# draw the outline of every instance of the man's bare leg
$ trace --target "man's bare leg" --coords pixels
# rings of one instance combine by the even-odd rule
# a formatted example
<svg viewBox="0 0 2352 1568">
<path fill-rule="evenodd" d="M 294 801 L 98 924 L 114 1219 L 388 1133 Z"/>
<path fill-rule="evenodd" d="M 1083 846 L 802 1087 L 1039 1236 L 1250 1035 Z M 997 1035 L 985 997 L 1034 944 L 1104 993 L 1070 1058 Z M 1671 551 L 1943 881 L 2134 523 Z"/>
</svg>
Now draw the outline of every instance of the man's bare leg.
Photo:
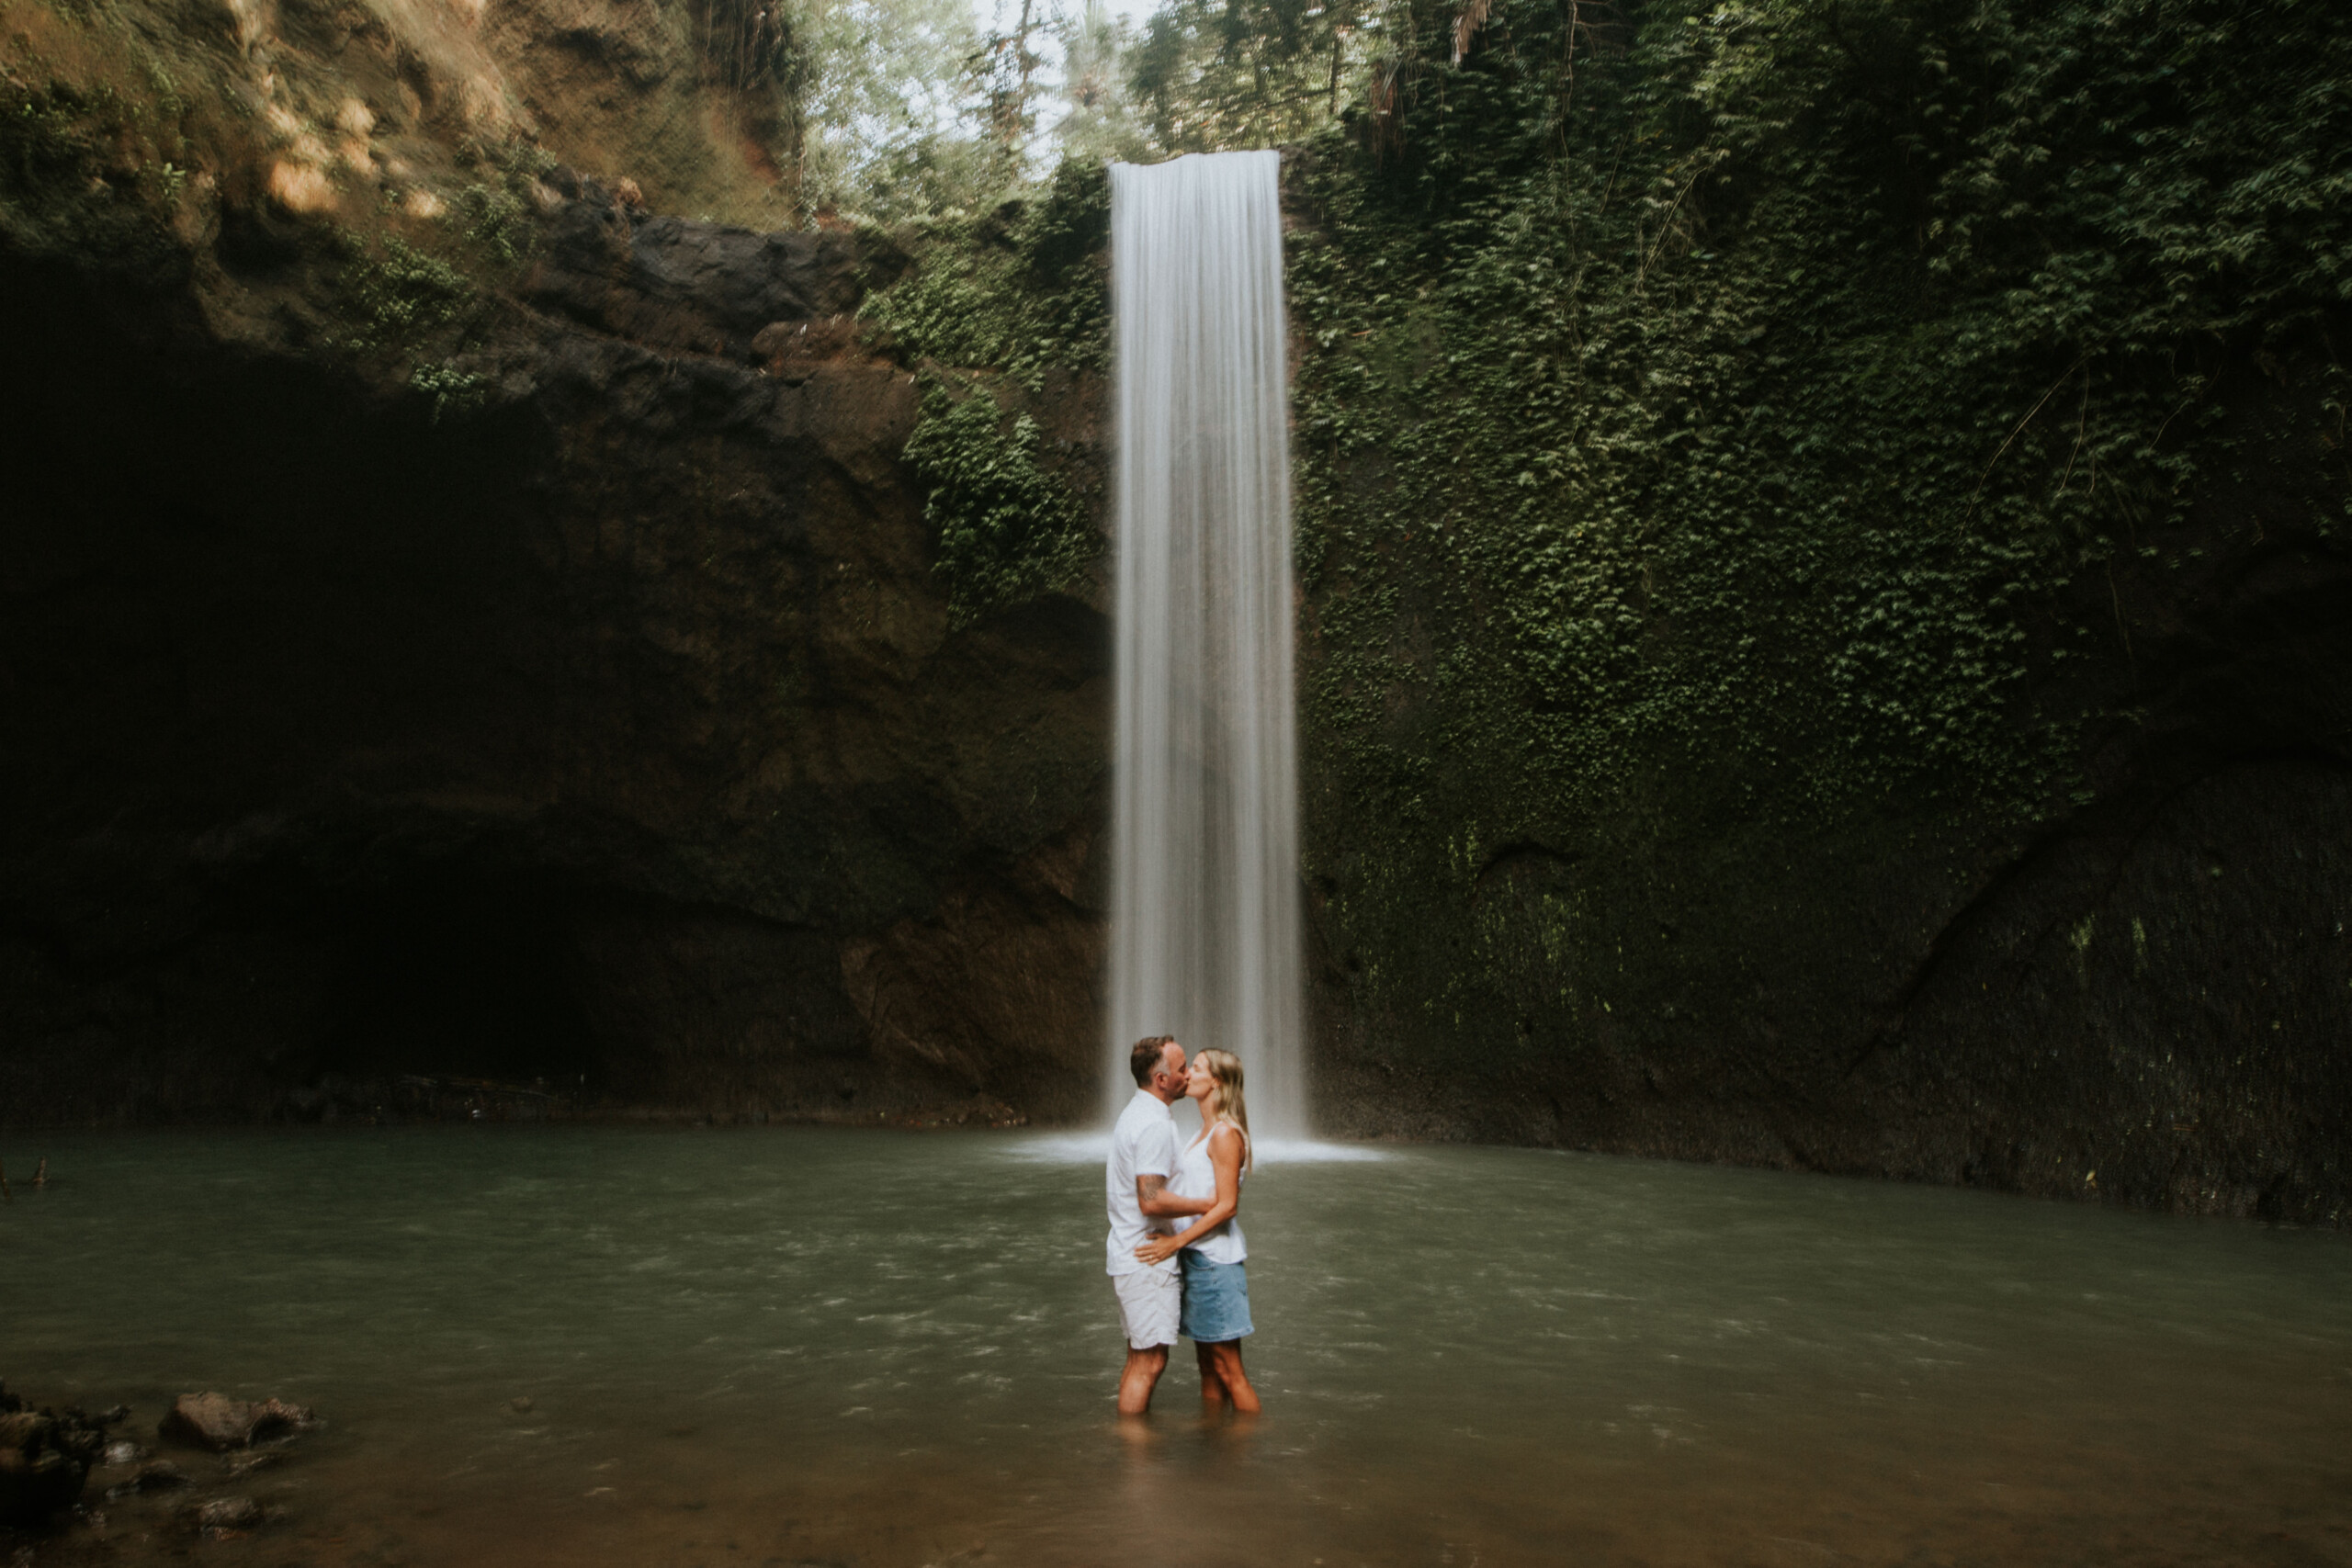
<svg viewBox="0 0 2352 1568">
<path fill-rule="evenodd" d="M 1261 1410 L 1260 1401 L 1249 1381 L 1242 1362 L 1240 1344 L 1237 1341 L 1200 1346 L 1204 1373 L 1213 1359 L 1218 1380 L 1237 1415 L 1258 1415 Z"/>
<path fill-rule="evenodd" d="M 1195 1342 L 1196 1359 L 1200 1373 L 1204 1415 L 1212 1417 L 1220 1415 L 1229 1400 L 1214 1352 L 1215 1346 Z"/>
<path fill-rule="evenodd" d="M 1162 1346 L 1146 1349 L 1129 1348 L 1119 1385 L 1117 1408 L 1121 1416 L 1142 1416 L 1148 1412 L 1154 1387 L 1168 1363 L 1168 1347 Z"/>
</svg>

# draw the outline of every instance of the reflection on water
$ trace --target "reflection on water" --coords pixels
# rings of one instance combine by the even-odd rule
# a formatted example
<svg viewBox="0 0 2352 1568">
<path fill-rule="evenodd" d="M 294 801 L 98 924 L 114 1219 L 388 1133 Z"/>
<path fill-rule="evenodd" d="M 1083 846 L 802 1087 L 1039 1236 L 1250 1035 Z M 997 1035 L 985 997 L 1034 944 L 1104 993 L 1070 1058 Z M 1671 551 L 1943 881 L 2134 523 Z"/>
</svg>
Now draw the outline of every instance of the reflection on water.
<svg viewBox="0 0 2352 1568">
<path fill-rule="evenodd" d="M 2174 1220 L 1930 1190 L 1510 1149 L 1397 1149 L 1376 1160 L 1272 1159 L 1248 1190 L 1257 1335 L 1249 1354 L 1270 1414 L 1255 1429 L 1201 1427 L 1189 1355 L 1178 1356 L 1148 1434 L 1124 1442 L 1110 1410 L 1120 1341 L 1100 1261 L 1100 1176 L 1072 1146 L 1015 1134 L 471 1129 L 49 1138 L 55 1188 L 0 1212 L 0 1375 L 40 1399 L 133 1402 L 147 1430 L 174 1393 L 205 1387 L 315 1404 L 334 1427 L 248 1489 L 287 1517 L 233 1551 L 251 1562 L 1055 1564 L 1969 1562 L 2352 1563 L 2352 1247 L 2345 1236 Z M 109 1506 L 119 1562 L 165 1547 L 160 1503 Z"/>
</svg>

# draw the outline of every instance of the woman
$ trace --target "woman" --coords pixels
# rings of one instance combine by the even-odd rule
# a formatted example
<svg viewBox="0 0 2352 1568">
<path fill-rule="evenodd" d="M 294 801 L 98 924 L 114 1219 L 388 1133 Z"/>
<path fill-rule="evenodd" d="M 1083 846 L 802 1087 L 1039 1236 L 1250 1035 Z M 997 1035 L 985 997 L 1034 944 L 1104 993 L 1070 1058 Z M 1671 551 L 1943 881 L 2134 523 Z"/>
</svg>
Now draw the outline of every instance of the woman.
<svg viewBox="0 0 2352 1568">
<path fill-rule="evenodd" d="M 1195 1341 L 1205 1412 L 1215 1416 L 1227 1403 L 1238 1414 L 1258 1414 L 1261 1406 L 1243 1368 L 1239 1339 L 1252 1332 L 1247 1292 L 1246 1241 L 1237 1219 L 1242 1178 L 1251 1163 L 1241 1066 L 1234 1055 L 1206 1048 L 1193 1055 L 1185 1091 L 1199 1108 L 1203 1126 L 1200 1135 L 1180 1154 L 1167 1190 L 1182 1197 L 1215 1200 L 1197 1218 L 1178 1219 L 1179 1234 L 1148 1238 L 1136 1254 L 1148 1265 L 1181 1252 L 1182 1277 L 1181 1331 Z"/>
</svg>

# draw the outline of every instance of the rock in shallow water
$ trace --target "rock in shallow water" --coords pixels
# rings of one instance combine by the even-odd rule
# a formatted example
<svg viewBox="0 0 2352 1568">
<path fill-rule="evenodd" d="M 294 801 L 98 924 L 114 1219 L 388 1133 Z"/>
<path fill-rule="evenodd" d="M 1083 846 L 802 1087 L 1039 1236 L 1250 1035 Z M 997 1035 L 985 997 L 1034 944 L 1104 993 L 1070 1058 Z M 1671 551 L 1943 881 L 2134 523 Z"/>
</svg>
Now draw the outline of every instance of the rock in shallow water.
<svg viewBox="0 0 2352 1568">
<path fill-rule="evenodd" d="M 123 1406 L 93 1416 L 76 1407 L 35 1412 L 0 1383 L 0 1525 L 39 1529 L 78 1500 L 89 1472 L 107 1449 L 107 1427 L 129 1415 Z"/>
<path fill-rule="evenodd" d="M 209 1393 L 181 1395 L 157 1427 L 160 1438 L 181 1440 L 219 1450 L 245 1446 L 250 1442 L 253 1427 L 249 1404 Z"/>
<path fill-rule="evenodd" d="M 244 1448 L 257 1441 L 298 1434 L 318 1425 L 311 1410 L 274 1398 L 257 1402 L 237 1401 L 217 1392 L 181 1395 L 159 1426 L 159 1436 L 201 1446 L 218 1451 Z"/>
<path fill-rule="evenodd" d="M 249 1529 L 262 1523 L 265 1516 L 261 1506 L 254 1498 L 231 1495 L 189 1506 L 183 1516 L 199 1529 Z"/>
<path fill-rule="evenodd" d="M 87 1469 L 87 1461 L 66 1448 L 57 1419 L 46 1414 L 21 1412 L 0 1416 L 0 1525 L 36 1529 L 79 1500 Z"/>
<path fill-rule="evenodd" d="M 108 1489 L 108 1497 L 174 1489 L 187 1484 L 187 1478 L 178 1466 L 167 1461 L 159 1460 L 143 1464 L 130 1478 Z"/>
</svg>

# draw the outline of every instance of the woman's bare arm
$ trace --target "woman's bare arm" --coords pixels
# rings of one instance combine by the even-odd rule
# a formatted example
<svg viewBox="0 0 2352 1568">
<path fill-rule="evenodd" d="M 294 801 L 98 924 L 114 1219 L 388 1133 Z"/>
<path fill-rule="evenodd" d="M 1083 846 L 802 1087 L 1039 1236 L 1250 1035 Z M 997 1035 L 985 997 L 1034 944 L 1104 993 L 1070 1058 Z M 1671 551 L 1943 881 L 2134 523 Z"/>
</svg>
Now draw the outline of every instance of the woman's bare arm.
<svg viewBox="0 0 2352 1568">
<path fill-rule="evenodd" d="M 1216 1182 L 1216 1194 L 1197 1221 L 1181 1235 L 1149 1238 L 1136 1249 L 1136 1255 L 1147 1263 L 1157 1264 L 1184 1247 L 1206 1238 L 1211 1232 L 1238 1213 L 1243 1136 L 1228 1123 L 1221 1122 L 1210 1132 L 1210 1157 Z"/>
</svg>

